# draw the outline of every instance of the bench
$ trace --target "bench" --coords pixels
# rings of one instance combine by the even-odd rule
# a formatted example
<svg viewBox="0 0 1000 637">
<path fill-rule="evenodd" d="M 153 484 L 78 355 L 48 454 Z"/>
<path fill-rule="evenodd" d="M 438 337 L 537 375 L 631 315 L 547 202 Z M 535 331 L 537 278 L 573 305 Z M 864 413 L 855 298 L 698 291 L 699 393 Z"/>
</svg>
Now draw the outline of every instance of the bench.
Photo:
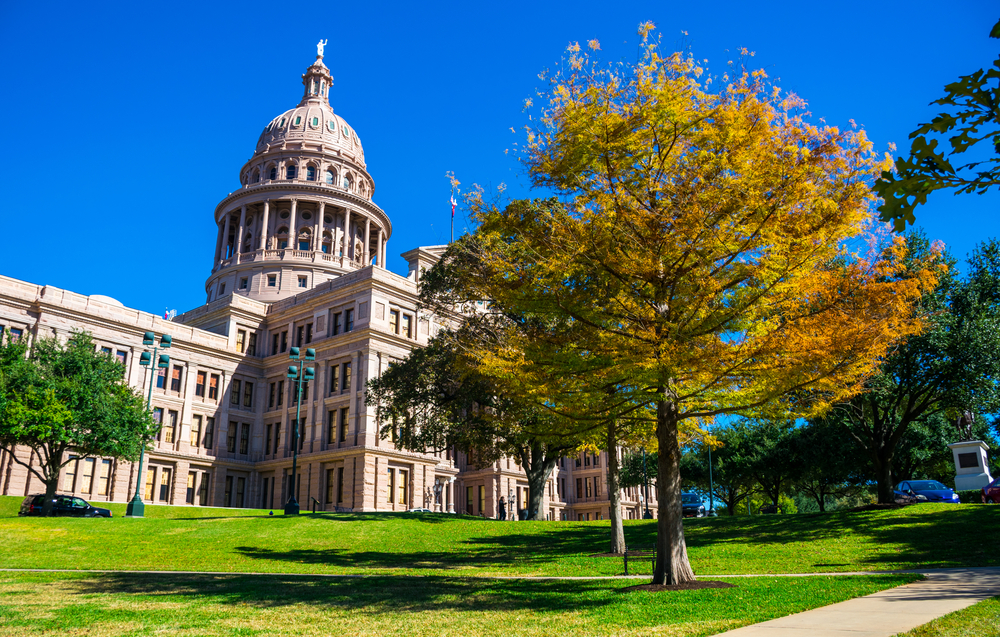
<svg viewBox="0 0 1000 637">
<path fill-rule="evenodd" d="M 655 572 L 656 554 L 656 546 L 645 545 L 643 546 L 627 546 L 623 554 L 625 575 L 629 576 L 629 561 L 646 560 L 651 561 L 652 565 L 651 572 Z"/>
</svg>

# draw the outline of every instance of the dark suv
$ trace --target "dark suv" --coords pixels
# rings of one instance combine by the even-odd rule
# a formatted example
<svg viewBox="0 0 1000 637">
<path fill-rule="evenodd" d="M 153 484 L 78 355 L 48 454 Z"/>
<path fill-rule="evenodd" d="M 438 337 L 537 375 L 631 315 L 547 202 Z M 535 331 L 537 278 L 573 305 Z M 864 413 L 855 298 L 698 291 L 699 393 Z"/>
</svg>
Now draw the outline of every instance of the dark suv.
<svg viewBox="0 0 1000 637">
<path fill-rule="evenodd" d="M 56 516 L 85 517 L 103 517 L 108 518 L 112 517 L 112 512 L 107 509 L 92 506 L 81 498 L 69 496 L 56 496 L 54 499 L 52 513 Z M 20 516 L 42 515 L 44 494 L 26 496 L 19 511 Z"/>
<path fill-rule="evenodd" d="M 698 494 L 689 492 L 682 492 L 682 511 L 684 517 L 704 517 L 706 514 L 704 503 Z"/>
</svg>

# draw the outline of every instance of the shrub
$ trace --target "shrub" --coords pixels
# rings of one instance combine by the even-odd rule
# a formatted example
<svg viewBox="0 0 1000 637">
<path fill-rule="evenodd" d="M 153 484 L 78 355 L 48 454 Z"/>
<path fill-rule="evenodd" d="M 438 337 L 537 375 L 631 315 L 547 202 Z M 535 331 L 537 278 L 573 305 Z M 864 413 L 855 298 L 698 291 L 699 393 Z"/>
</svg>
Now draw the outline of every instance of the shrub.
<svg viewBox="0 0 1000 637">
<path fill-rule="evenodd" d="M 966 490 L 956 491 L 957 494 L 961 503 L 982 503 L 982 491 L 978 489 L 975 490 Z"/>
</svg>

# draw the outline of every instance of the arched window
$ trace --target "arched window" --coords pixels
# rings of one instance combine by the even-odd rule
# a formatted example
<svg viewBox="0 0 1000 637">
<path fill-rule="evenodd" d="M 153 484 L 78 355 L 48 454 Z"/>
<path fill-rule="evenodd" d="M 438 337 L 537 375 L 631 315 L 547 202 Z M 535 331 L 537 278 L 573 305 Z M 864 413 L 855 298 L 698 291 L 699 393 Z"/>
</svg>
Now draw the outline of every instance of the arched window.
<svg viewBox="0 0 1000 637">
<path fill-rule="evenodd" d="M 286 249 L 288 246 L 288 227 L 282 227 L 278 229 L 276 235 L 277 241 L 277 245 L 278 249 Z"/>
<path fill-rule="evenodd" d="M 270 168 L 269 175 L 269 179 L 274 181 L 277 177 L 277 168 L 273 166 Z"/>
<path fill-rule="evenodd" d="M 260 181 L 260 175 L 259 171 L 255 169 L 252 175 L 252 183 L 256 183 Z"/>
<path fill-rule="evenodd" d="M 298 235 L 297 249 L 301 251 L 307 251 L 311 249 L 311 234 L 308 230 L 304 230 Z"/>
<path fill-rule="evenodd" d="M 345 176 L 344 179 L 343 183 L 343 187 L 348 190 L 351 190 L 353 184 L 351 179 L 349 176 Z"/>
<path fill-rule="evenodd" d="M 307 166 L 306 177 L 307 181 L 316 181 L 316 167 L 309 165 L 311 166 Z"/>
<path fill-rule="evenodd" d="M 326 175 L 325 179 L 327 184 L 333 185 L 335 182 L 335 175 L 333 171 L 329 169 L 326 171 Z"/>
<path fill-rule="evenodd" d="M 332 233 L 326 230 L 323 234 L 323 240 L 321 248 L 322 252 L 326 254 L 330 254 L 332 249 Z"/>
<path fill-rule="evenodd" d="M 296 164 L 289 164 L 286 168 L 286 179 L 296 179 Z"/>
</svg>

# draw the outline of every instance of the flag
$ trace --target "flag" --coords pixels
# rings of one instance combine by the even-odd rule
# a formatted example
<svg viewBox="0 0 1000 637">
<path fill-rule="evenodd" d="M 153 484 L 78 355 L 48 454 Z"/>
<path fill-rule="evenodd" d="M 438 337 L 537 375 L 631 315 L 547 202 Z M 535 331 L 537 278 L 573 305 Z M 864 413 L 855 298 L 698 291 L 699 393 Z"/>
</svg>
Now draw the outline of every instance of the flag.
<svg viewBox="0 0 1000 637">
<path fill-rule="evenodd" d="M 453 195 L 452 195 L 450 200 L 451 206 L 452 207 L 451 214 L 452 218 L 454 218 L 455 210 L 457 203 Z"/>
</svg>

